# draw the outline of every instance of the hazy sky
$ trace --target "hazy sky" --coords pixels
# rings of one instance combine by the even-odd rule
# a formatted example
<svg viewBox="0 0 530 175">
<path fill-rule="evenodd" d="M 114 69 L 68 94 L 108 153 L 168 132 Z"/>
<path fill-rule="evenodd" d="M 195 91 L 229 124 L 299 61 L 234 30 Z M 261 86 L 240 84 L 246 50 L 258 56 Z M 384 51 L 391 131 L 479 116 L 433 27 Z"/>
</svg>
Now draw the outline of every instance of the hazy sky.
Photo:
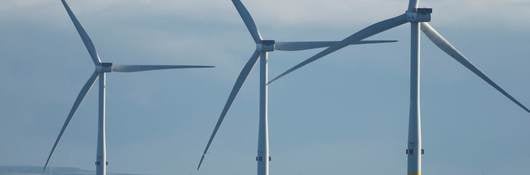
<svg viewBox="0 0 530 175">
<path fill-rule="evenodd" d="M 201 171 L 197 173 L 194 169 L 236 78 L 255 46 L 243 23 L 229 0 L 94 0 L 90 1 L 70 0 L 70 5 L 92 38 L 104 61 L 122 64 L 204 64 L 218 66 L 211 70 L 173 70 L 132 74 L 111 73 L 108 77 L 107 116 L 109 170 L 115 172 L 149 174 L 229 174 L 233 175 L 254 174 L 257 143 L 258 91 L 257 72 L 253 71 L 228 114 Z M 376 39 L 399 39 L 400 43 L 348 47 L 326 57 L 274 83 L 270 88 L 271 174 L 319 175 L 324 174 L 361 174 L 384 175 L 405 173 L 409 89 L 409 26 L 404 25 L 393 30 L 377 35 Z M 1 118 L 0 127 L 0 165 L 23 166 L 42 166 L 77 94 L 94 69 L 90 58 L 59 0 L 3 0 L 0 9 L 0 77 L 3 81 L 0 91 Z M 530 174 L 530 114 L 525 112 L 437 48 L 422 35 L 422 112 L 424 128 L 424 174 L 434 175 L 457 174 Z M 465 54 L 477 66 L 523 103 L 530 106 L 530 3 L 526 0 L 424 0 L 421 6 L 434 8 L 432 25 Z M 266 0 L 256 1 L 244 0 L 265 39 L 286 41 L 307 40 L 339 40 L 370 24 L 403 13 L 408 2 L 404 0 Z M 92 88 L 77 112 L 52 159 L 51 166 L 93 169 L 96 149 L 97 89 Z M 304 52 L 272 52 L 270 62 L 271 77 L 318 52 L 313 50 Z"/>
</svg>

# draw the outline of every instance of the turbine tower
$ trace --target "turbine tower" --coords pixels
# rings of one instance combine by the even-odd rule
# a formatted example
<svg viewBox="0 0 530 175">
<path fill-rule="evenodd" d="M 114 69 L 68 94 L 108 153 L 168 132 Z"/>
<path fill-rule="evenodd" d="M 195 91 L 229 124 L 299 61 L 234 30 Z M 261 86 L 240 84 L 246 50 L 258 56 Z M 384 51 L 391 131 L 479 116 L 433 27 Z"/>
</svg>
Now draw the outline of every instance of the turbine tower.
<svg viewBox="0 0 530 175">
<path fill-rule="evenodd" d="M 271 158 L 269 153 L 268 110 L 268 63 L 268 53 L 276 50 L 283 51 L 294 51 L 305 50 L 328 47 L 337 44 L 339 41 L 312 41 L 290 42 L 283 42 L 272 40 L 266 40 L 262 38 L 253 19 L 243 3 L 238 0 L 232 0 L 235 7 L 238 12 L 256 44 L 256 49 L 241 71 L 234 85 L 211 135 L 205 148 L 196 170 L 199 170 L 204 160 L 205 156 L 225 117 L 234 100 L 249 74 L 254 65 L 259 59 L 260 65 L 259 96 L 260 94 L 259 107 L 259 128 L 257 156 L 256 158 L 257 164 L 257 175 L 269 175 L 269 165 Z M 382 43 L 397 42 L 394 40 L 378 40 L 364 41 L 360 40 L 358 41 L 349 43 L 348 45 L 363 44 Z"/>
<path fill-rule="evenodd" d="M 66 119 L 58 136 L 55 141 L 44 166 L 42 171 L 45 171 L 54 152 L 63 134 L 77 109 L 85 96 L 98 77 L 99 79 L 99 108 L 97 146 L 96 163 L 96 175 L 106 175 L 108 163 L 106 157 L 106 134 L 105 129 L 106 127 L 105 118 L 106 74 L 112 72 L 134 72 L 149 71 L 167 69 L 178 69 L 201 68 L 212 68 L 213 66 L 180 65 L 118 65 L 110 63 L 101 62 L 95 47 L 88 35 L 77 19 L 65 0 L 61 1 L 79 34 L 95 66 L 95 70 L 83 87 L 77 97 Z"/>
<path fill-rule="evenodd" d="M 527 112 L 530 112 L 528 108 L 521 103 L 503 89 L 476 67 L 459 51 L 447 40 L 430 25 L 432 9 L 428 8 L 418 8 L 418 0 L 410 0 L 408 7 L 404 14 L 373 24 L 351 35 L 345 39 L 333 45 L 287 70 L 271 80 L 268 84 L 310 63 L 315 61 L 348 45 L 362 40 L 406 23 L 410 23 L 411 27 L 411 46 L 410 50 L 411 54 L 410 83 L 410 103 L 408 141 L 408 146 L 406 150 L 408 165 L 408 175 L 421 175 L 423 148 L 422 146 L 420 104 L 420 30 L 439 48 L 497 90 L 503 95 L 523 109 Z"/>
</svg>

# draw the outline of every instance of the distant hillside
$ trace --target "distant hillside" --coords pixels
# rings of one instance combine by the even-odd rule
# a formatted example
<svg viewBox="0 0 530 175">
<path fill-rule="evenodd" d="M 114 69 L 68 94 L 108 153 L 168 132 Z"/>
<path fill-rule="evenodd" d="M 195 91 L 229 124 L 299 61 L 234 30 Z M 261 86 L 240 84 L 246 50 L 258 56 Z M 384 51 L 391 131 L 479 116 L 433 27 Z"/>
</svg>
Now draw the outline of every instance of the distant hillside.
<svg viewBox="0 0 530 175">
<path fill-rule="evenodd" d="M 0 166 L 0 175 L 94 175 L 96 171 L 90 170 L 84 170 L 79 168 L 67 167 L 50 167 L 47 171 L 47 172 L 43 174 L 42 171 L 42 167 L 32 166 Z M 138 175 L 140 174 L 120 173 L 109 173 L 109 175 Z"/>
</svg>

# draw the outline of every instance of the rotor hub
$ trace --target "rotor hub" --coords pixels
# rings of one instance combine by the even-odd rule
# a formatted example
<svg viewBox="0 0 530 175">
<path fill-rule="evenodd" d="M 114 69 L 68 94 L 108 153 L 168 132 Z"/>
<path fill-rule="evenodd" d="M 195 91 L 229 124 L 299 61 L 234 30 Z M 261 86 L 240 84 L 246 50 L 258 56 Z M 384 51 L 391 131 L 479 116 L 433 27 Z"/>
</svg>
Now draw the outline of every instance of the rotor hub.
<svg viewBox="0 0 530 175">
<path fill-rule="evenodd" d="M 432 8 L 417 8 L 412 11 L 408 11 L 405 13 L 409 22 L 430 22 L 431 20 L 431 18 Z"/>
<path fill-rule="evenodd" d="M 99 72 L 111 72 L 112 70 L 112 63 L 101 63 L 96 66 L 96 70 Z"/>
<path fill-rule="evenodd" d="M 256 49 L 260 51 L 266 51 L 264 52 L 274 51 L 274 49 L 275 41 L 273 40 L 262 40 L 256 44 Z"/>
</svg>

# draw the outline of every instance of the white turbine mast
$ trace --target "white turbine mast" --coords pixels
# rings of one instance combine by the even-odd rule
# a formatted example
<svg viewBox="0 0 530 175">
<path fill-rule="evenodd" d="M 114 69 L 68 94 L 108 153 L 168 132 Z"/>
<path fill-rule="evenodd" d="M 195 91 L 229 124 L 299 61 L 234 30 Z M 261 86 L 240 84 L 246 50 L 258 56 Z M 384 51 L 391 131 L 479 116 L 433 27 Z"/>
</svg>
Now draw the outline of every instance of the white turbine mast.
<svg viewBox="0 0 530 175">
<path fill-rule="evenodd" d="M 42 170 L 45 172 L 48 166 L 52 156 L 63 134 L 80 104 L 87 93 L 96 80 L 96 78 L 99 78 L 99 105 L 98 129 L 96 163 L 96 175 L 106 175 L 108 163 L 106 157 L 106 136 L 105 127 L 106 129 L 105 120 L 105 97 L 106 81 L 105 83 L 106 74 L 112 72 L 134 72 L 149 71 L 167 69 L 179 69 L 202 68 L 211 68 L 214 66 L 186 65 L 118 65 L 110 63 L 102 62 L 91 39 L 77 19 L 65 0 L 61 0 L 63 5 L 80 36 L 95 66 L 95 70 L 83 87 L 77 97 L 55 141 Z"/>
<path fill-rule="evenodd" d="M 258 147 L 256 160 L 257 162 L 257 175 L 269 175 L 269 164 L 271 160 L 269 152 L 268 112 L 268 64 L 268 53 L 276 50 L 283 51 L 297 51 L 329 47 L 338 44 L 340 41 L 310 41 L 284 42 L 272 40 L 264 40 L 259 32 L 255 23 L 249 12 L 246 8 L 243 3 L 238 0 L 231 0 L 251 35 L 256 45 L 256 48 L 252 55 L 241 71 L 234 85 L 211 135 L 205 148 L 197 167 L 197 170 L 199 170 L 204 160 L 205 156 L 225 117 L 240 89 L 244 83 L 254 65 L 259 59 L 260 64 L 259 97 L 259 124 Z M 347 45 L 369 44 L 376 43 L 384 43 L 397 42 L 394 40 L 376 40 L 366 41 L 361 40 L 348 43 Z"/>
<path fill-rule="evenodd" d="M 324 50 L 296 65 L 271 80 L 269 84 L 302 67 L 351 44 L 388 30 L 406 23 L 411 23 L 411 48 L 410 93 L 410 103 L 408 145 L 406 151 L 408 164 L 407 175 L 421 175 L 422 156 L 424 152 L 422 147 L 420 103 L 420 30 L 439 48 L 486 82 L 493 87 L 503 95 L 523 109 L 527 112 L 530 112 L 528 108 L 517 100 L 498 85 L 476 67 L 459 51 L 447 40 L 430 25 L 432 9 L 428 8 L 418 8 L 418 0 L 410 0 L 408 7 L 404 14 L 373 24 L 351 35 L 345 39 L 336 43 Z"/>
</svg>

